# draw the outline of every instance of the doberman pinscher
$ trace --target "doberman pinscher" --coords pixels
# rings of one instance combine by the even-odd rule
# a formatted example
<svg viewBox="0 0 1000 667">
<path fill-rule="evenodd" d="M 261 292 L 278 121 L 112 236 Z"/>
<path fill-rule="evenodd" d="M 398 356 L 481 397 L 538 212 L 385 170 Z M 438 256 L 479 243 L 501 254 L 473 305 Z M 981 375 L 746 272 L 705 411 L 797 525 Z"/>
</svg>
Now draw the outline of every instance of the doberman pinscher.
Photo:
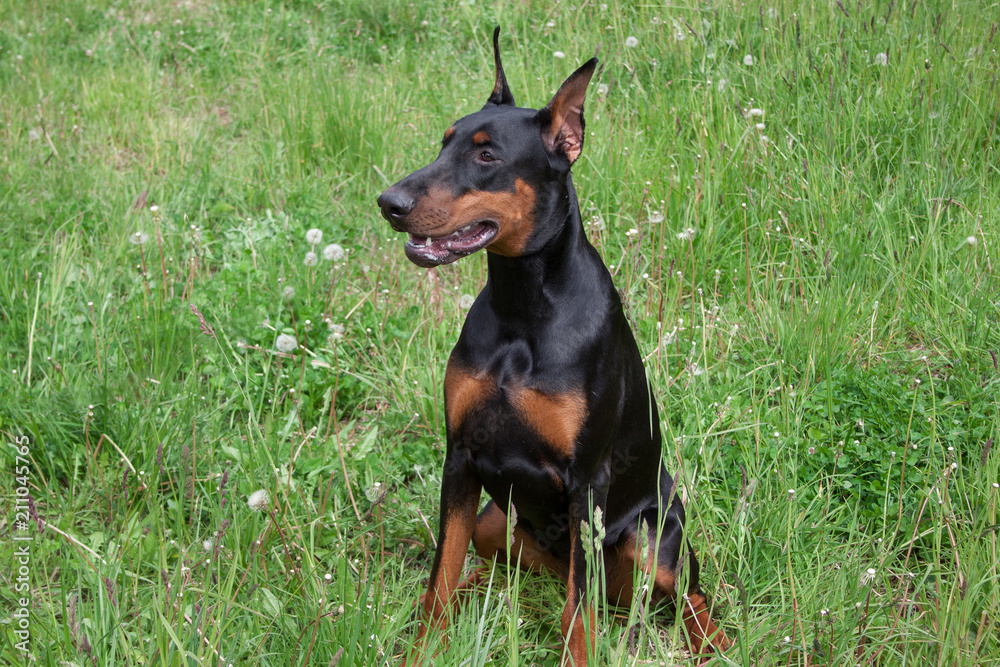
<svg viewBox="0 0 1000 667">
<path fill-rule="evenodd" d="M 377 201 L 394 230 L 409 233 L 405 255 L 422 268 L 446 264 L 484 248 L 488 251 L 488 281 L 472 306 L 446 367 L 445 386 L 447 448 L 442 483 L 438 544 L 422 609 L 418 645 L 429 627 L 445 628 L 449 603 L 490 570 L 486 564 L 460 583 L 469 541 L 487 562 L 509 553 L 523 568 L 552 570 L 566 580 L 568 591 L 561 622 L 565 645 L 563 665 L 585 665 L 594 645 L 594 603 L 589 599 L 582 521 L 600 536 L 595 514 L 603 515 L 603 557 L 607 594 L 612 604 L 631 604 L 636 567 L 652 582 L 642 603 L 676 597 L 683 550 L 688 553 L 687 590 L 681 612 L 694 654 L 709 655 L 731 644 L 711 620 L 699 582 L 699 566 L 683 535 L 684 509 L 663 463 L 659 417 L 634 336 L 607 268 L 585 235 L 570 169 L 584 147 L 584 94 L 598 63 L 595 57 L 573 72 L 543 110 L 516 107 L 499 56 L 499 26 L 494 33 L 495 86 L 485 106 L 446 129 L 438 159 L 391 186 Z M 476 516 L 483 487 L 492 499 Z"/>
</svg>

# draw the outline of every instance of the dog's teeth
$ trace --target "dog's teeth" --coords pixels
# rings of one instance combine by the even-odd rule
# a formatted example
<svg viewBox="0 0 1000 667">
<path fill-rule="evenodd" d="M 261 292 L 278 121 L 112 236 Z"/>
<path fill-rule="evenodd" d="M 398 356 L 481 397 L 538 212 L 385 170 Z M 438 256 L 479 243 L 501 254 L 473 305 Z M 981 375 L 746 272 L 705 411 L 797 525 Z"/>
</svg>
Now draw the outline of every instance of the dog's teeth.
<svg viewBox="0 0 1000 667">
<path fill-rule="evenodd" d="M 432 245 L 432 241 L 431 237 L 427 237 L 425 240 L 424 245 L 426 247 L 428 247 Z"/>
</svg>

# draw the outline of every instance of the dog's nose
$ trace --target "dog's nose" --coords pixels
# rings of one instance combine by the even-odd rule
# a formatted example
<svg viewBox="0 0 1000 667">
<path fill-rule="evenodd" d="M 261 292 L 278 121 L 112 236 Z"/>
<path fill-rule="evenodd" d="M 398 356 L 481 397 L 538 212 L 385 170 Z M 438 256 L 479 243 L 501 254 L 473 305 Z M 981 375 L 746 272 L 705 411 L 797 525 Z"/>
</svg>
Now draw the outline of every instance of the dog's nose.
<svg viewBox="0 0 1000 667">
<path fill-rule="evenodd" d="M 416 202 L 412 197 L 403 192 L 390 188 L 381 194 L 378 198 L 377 202 L 381 210 L 383 217 L 390 222 L 394 229 L 400 230 L 407 215 L 414 209 Z"/>
</svg>

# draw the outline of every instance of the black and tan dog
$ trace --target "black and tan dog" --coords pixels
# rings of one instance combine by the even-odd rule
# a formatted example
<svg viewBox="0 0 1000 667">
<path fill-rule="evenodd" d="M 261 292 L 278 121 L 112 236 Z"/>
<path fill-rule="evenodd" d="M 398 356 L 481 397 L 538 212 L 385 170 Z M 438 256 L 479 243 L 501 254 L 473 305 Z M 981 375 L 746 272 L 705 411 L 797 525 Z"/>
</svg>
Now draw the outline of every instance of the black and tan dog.
<svg viewBox="0 0 1000 667">
<path fill-rule="evenodd" d="M 684 511 L 671 478 L 663 465 L 659 419 L 638 349 L 609 272 L 585 236 L 570 170 L 584 147 L 584 94 L 597 65 L 596 57 L 574 71 L 543 110 L 516 107 L 503 72 L 498 47 L 499 27 L 494 34 L 496 84 L 484 108 L 447 128 L 437 160 L 390 187 L 377 199 L 382 213 L 395 230 L 410 234 L 405 255 L 422 268 L 446 264 L 484 248 L 488 251 L 488 281 L 470 311 L 447 366 L 445 381 L 447 451 L 442 484 L 438 546 L 422 606 L 421 639 L 429 627 L 443 628 L 456 591 L 476 583 L 488 564 L 460 583 L 470 539 L 481 557 L 490 560 L 509 552 L 524 568 L 553 570 L 567 581 L 567 599 L 562 615 L 564 664 L 585 665 L 594 640 L 594 604 L 589 600 L 581 522 L 590 522 L 594 507 L 601 510 L 604 526 L 603 555 L 609 601 L 627 606 L 632 600 L 635 567 L 643 568 L 653 581 L 648 602 L 677 596 L 678 568 L 687 553 L 687 589 L 681 609 L 693 652 L 706 656 L 731 644 L 711 620 L 699 582 L 698 565 L 683 536 Z M 493 498 L 476 516 L 483 488 Z M 516 522 L 509 540 L 507 512 L 512 505 Z M 643 544 L 650 545 L 648 554 L 637 553 Z"/>
</svg>

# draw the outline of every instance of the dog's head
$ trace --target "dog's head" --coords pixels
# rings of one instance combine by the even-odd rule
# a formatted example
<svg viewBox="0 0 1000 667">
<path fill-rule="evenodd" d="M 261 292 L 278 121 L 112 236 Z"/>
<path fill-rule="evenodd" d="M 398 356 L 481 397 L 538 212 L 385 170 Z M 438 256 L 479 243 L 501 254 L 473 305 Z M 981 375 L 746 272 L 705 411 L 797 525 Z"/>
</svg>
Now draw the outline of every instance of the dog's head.
<svg viewBox="0 0 1000 667">
<path fill-rule="evenodd" d="M 566 197 L 568 172 L 583 150 L 585 124 L 583 110 L 586 89 L 598 63 L 594 57 L 567 78 L 550 102 L 540 110 L 517 107 L 506 80 L 500 57 L 498 26 L 493 37 L 496 74 L 494 89 L 483 109 L 460 119 L 445 131 L 439 155 L 431 164 L 407 176 L 381 194 L 378 199 L 382 214 L 395 230 L 410 234 L 405 249 L 408 258 L 419 266 L 428 267 L 449 263 L 484 248 L 504 256 L 524 256 L 540 249 L 561 224 L 545 214 L 555 202 Z"/>
</svg>

